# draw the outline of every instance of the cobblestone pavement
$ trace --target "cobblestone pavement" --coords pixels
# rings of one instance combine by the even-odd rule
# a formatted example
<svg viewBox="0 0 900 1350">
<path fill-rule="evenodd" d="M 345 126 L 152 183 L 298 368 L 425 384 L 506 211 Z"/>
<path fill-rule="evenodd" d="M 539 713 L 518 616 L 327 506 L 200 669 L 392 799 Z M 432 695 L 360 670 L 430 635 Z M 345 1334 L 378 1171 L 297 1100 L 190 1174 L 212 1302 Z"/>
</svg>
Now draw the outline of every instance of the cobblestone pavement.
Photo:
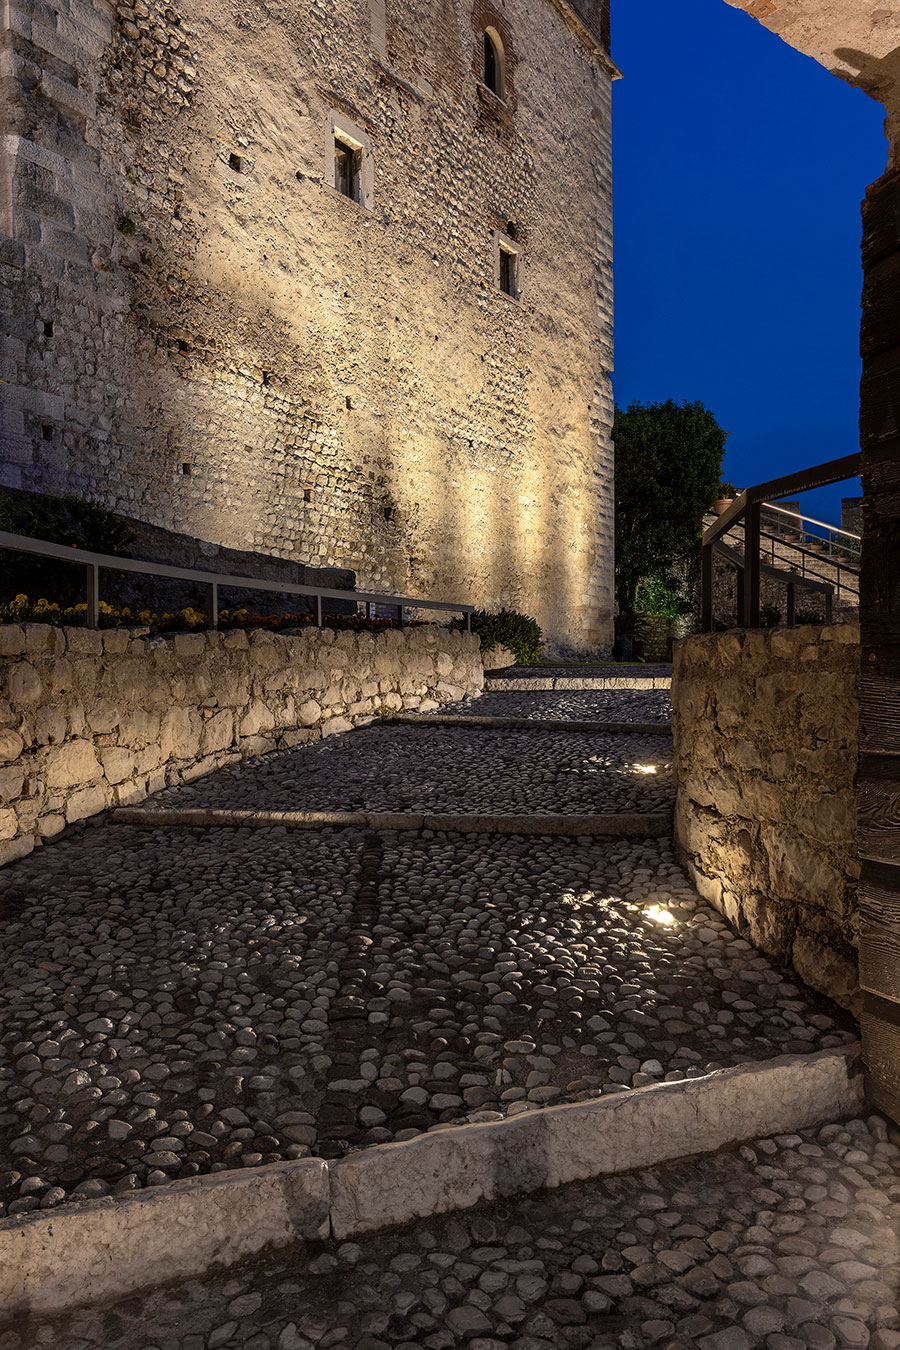
<svg viewBox="0 0 900 1350">
<path fill-rule="evenodd" d="M 668 809 L 674 800 L 670 777 L 671 741 L 658 735 L 623 735 L 546 731 L 374 725 L 317 743 L 271 754 L 155 795 L 153 804 L 264 809 L 312 809 L 522 814 L 549 813 L 655 812 Z"/>
<path fill-rule="evenodd" d="M 409 1226 L 357 1242 L 329 1243 L 97 1311 L 77 1313 L 60 1322 L 24 1323 L 0 1336 L 0 1350 L 50 1346 L 65 1350 L 393 1350 L 646 1350 L 896 1350 L 900 1345 L 900 1150 L 888 1141 L 884 1120 L 874 1117 L 773 1139 L 647 1171 L 555 1191 Z"/>
<path fill-rule="evenodd" d="M 0 983 L 0 1198 L 11 1214 L 207 1172 L 406 1138 L 438 1122 L 488 1118 L 791 1052 L 812 1051 L 853 1039 L 835 1011 L 799 989 L 730 929 L 692 890 L 665 841 L 572 840 L 330 831 L 312 834 L 270 830 L 140 830 L 106 824 L 74 834 L 4 870 L 5 912 Z"/>
<path fill-rule="evenodd" d="M 629 691 L 590 691 L 566 690 L 561 691 L 509 692 L 486 692 L 477 699 L 441 707 L 440 715 L 467 715 L 509 717 L 525 717 L 536 720 L 614 720 L 620 722 L 655 722 L 668 723 L 671 719 L 671 695 L 665 690 Z"/>
</svg>

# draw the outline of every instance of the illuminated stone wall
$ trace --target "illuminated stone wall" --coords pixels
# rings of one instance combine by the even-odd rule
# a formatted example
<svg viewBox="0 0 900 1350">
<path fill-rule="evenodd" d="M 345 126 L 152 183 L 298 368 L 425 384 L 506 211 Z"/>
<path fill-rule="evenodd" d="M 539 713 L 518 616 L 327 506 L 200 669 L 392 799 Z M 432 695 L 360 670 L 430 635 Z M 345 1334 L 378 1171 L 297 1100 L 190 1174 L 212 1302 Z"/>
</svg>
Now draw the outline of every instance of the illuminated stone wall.
<svg viewBox="0 0 900 1350">
<path fill-rule="evenodd" d="M 13 303 L 2 348 L 3 482 L 33 490 L 90 494 L 125 514 L 222 546 L 277 554 L 306 564 L 352 568 L 363 586 L 518 608 L 536 616 L 555 646 L 595 652 L 611 641 L 612 582 L 610 65 L 602 45 L 609 7 L 581 0 L 582 20 L 561 0 L 521 0 L 496 10 L 483 0 L 379 0 L 233 8 L 215 0 L 62 0 L 52 10 L 34 0 L 10 0 L 11 27 L 3 33 L 10 134 L 0 157 L 0 268 Z M 332 187 L 334 122 L 364 145 L 362 205 Z M 501 103 L 479 83 L 481 32 L 490 25 L 504 41 L 505 100 Z M 516 236 L 520 299 L 502 294 L 496 281 L 497 232 Z"/>
</svg>

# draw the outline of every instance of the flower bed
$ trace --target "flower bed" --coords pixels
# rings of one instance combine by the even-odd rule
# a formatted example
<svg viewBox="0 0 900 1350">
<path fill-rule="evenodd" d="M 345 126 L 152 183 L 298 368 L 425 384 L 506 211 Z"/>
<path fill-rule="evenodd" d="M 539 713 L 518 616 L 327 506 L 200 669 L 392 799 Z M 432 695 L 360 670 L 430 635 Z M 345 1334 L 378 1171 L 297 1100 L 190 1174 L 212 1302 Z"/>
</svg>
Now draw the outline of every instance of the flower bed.
<svg viewBox="0 0 900 1350">
<path fill-rule="evenodd" d="M 153 633 L 202 631 L 209 628 L 209 619 L 205 612 L 189 607 L 173 613 L 144 610 L 136 612 L 127 607 L 113 607 L 100 600 L 98 607 L 98 626 L 104 629 L 120 627 L 144 628 Z M 33 601 L 21 593 L 14 600 L 0 604 L 0 623 L 45 623 L 57 626 L 82 627 L 87 626 L 87 605 L 83 603 L 67 607 L 42 599 Z M 218 617 L 219 629 L 262 629 L 272 632 L 283 632 L 313 626 L 312 616 L 307 612 L 276 615 L 262 615 L 243 608 L 234 610 L 220 609 Z M 323 615 L 323 626 L 341 630 L 361 632 L 375 632 L 402 627 L 397 618 L 331 613 Z M 404 622 L 403 627 L 417 626 L 419 621 Z"/>
</svg>

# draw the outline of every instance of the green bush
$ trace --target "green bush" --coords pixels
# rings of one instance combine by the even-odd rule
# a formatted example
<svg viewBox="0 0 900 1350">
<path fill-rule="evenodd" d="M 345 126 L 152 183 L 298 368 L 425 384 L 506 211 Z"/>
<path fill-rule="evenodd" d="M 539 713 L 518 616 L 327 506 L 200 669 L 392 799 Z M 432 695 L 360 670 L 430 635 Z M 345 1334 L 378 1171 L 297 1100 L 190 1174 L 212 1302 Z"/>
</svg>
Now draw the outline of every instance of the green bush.
<svg viewBox="0 0 900 1350">
<path fill-rule="evenodd" d="M 543 643 L 542 630 L 534 619 L 514 611 L 504 609 L 496 613 L 477 610 L 472 613 L 472 630 L 480 636 L 482 650 L 487 651 L 497 646 L 505 646 L 515 655 L 517 663 L 524 665 L 537 663 Z M 451 627 L 460 630 L 465 626 L 463 620 L 453 620 Z"/>
<path fill-rule="evenodd" d="M 635 604 L 636 613 L 643 616 L 678 618 L 685 617 L 691 613 L 693 608 L 690 598 L 686 595 L 684 583 L 671 576 L 660 576 L 653 578 L 647 578 L 637 588 Z"/>
<path fill-rule="evenodd" d="M 0 530 L 102 554 L 124 554 L 134 539 L 134 530 L 114 513 L 96 502 L 71 496 L 61 498 L 41 495 L 25 499 L 0 492 Z M 23 554 L 2 550 L 0 554 L 0 600 L 11 600 L 19 594 L 37 591 L 60 601 L 80 602 L 84 593 L 84 573 L 81 567 L 32 554 Z"/>
</svg>

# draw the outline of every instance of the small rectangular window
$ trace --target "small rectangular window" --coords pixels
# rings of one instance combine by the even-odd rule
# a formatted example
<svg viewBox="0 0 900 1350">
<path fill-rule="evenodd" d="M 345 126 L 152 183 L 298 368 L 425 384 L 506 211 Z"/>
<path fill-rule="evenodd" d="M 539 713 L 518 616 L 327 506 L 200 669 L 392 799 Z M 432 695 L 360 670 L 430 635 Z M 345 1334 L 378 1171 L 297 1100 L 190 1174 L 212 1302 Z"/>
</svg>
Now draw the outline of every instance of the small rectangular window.
<svg viewBox="0 0 900 1350">
<path fill-rule="evenodd" d="M 516 275 L 517 253 L 500 246 L 499 261 L 500 265 L 499 278 L 500 290 L 513 297 L 517 296 Z"/>
<path fill-rule="evenodd" d="M 359 149 L 335 137 L 334 146 L 334 186 L 342 194 L 358 202 L 360 198 L 360 165 L 361 155 Z"/>
</svg>

